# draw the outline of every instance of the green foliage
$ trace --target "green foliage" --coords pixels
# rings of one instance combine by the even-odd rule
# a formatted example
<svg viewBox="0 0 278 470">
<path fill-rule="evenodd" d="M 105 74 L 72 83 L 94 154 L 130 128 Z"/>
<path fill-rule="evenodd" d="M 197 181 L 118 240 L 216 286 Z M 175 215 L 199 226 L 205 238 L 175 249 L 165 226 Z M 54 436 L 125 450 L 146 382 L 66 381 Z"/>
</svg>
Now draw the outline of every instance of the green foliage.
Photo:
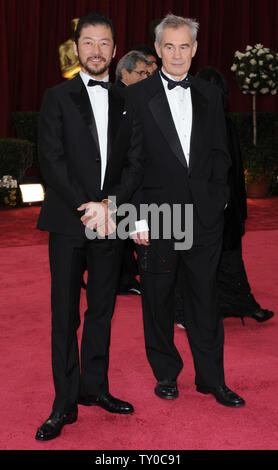
<svg viewBox="0 0 278 470">
<path fill-rule="evenodd" d="M 10 175 L 17 180 L 18 184 L 21 182 L 27 169 L 31 166 L 33 161 L 35 149 L 35 144 L 27 140 L 18 139 L 12 138 L 0 138 L 0 178 L 5 175 Z"/>
<path fill-rule="evenodd" d="M 19 139 L 26 140 L 30 141 L 36 144 L 37 142 L 37 134 L 38 122 L 39 112 L 13 112 L 11 116 L 12 121 L 16 128 L 17 136 Z"/>
<path fill-rule="evenodd" d="M 34 112 L 31 111 L 27 112 L 12 112 L 11 119 L 16 129 L 16 133 L 18 138 L 24 140 L 28 140 L 34 144 L 33 153 L 33 162 L 36 163 L 38 162 L 37 155 L 37 150 L 38 128 L 38 124 L 39 112 Z"/>
<path fill-rule="evenodd" d="M 237 127 L 244 166 L 246 173 L 246 182 L 251 183 L 257 181 L 268 180 L 273 186 L 277 180 L 278 172 L 278 113 L 257 113 L 257 118 L 258 142 L 256 146 L 253 145 L 252 122 L 252 113 L 229 113 Z"/>
</svg>

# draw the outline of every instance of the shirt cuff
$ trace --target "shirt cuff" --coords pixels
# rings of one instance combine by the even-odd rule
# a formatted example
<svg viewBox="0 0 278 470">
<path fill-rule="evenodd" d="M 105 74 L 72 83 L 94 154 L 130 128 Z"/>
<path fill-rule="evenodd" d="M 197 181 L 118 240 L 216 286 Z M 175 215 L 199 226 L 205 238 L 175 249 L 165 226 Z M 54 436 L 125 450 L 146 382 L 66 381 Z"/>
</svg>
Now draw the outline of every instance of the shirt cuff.
<svg viewBox="0 0 278 470">
<path fill-rule="evenodd" d="M 130 235 L 132 235 L 136 233 L 147 231 L 149 231 L 149 229 L 148 225 L 147 220 L 140 220 L 135 222 L 135 231 L 130 232 Z"/>
</svg>

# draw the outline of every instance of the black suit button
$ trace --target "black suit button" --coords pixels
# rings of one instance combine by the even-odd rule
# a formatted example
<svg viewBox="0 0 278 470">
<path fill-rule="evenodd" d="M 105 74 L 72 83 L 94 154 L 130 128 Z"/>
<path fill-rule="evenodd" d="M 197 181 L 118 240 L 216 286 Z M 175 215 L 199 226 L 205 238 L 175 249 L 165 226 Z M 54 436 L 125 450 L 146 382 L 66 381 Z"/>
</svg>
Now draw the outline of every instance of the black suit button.
<svg viewBox="0 0 278 470">
<path fill-rule="evenodd" d="M 100 158 L 96 158 L 96 162 L 100 162 Z"/>
</svg>

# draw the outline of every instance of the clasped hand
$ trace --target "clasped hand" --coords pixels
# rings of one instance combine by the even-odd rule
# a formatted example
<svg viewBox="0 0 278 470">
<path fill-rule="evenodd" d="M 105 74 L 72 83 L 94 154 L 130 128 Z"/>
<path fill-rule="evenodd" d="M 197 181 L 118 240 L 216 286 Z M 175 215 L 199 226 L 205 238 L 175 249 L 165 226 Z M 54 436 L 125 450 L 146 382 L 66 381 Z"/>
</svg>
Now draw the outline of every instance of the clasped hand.
<svg viewBox="0 0 278 470">
<path fill-rule="evenodd" d="M 116 212 L 116 209 L 110 210 L 106 202 L 89 202 L 81 205 L 77 210 L 80 211 L 86 211 L 84 215 L 81 217 L 81 221 L 85 227 L 87 227 L 92 230 L 96 230 L 98 234 L 102 237 L 109 235 L 115 232 L 116 228 L 116 224 L 111 215 Z"/>
</svg>

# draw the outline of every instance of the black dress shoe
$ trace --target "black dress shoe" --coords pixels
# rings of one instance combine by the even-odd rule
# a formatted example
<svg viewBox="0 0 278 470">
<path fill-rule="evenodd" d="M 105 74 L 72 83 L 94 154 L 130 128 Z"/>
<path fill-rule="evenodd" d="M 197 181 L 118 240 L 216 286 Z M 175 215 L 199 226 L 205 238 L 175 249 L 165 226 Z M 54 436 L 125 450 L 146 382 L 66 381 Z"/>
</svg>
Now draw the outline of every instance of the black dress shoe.
<svg viewBox="0 0 278 470">
<path fill-rule="evenodd" d="M 113 397 L 109 392 L 108 392 L 100 396 L 96 396 L 92 395 L 85 397 L 80 397 L 78 403 L 85 406 L 98 406 L 112 413 L 125 414 L 129 414 L 134 412 L 133 406 L 127 402 L 125 402 Z"/>
<path fill-rule="evenodd" d="M 212 394 L 220 404 L 221 404 L 228 407 L 241 407 L 245 405 L 245 401 L 239 396 L 231 390 L 224 384 L 214 388 L 202 386 L 197 386 L 196 388 L 198 392 L 205 394 Z"/>
<path fill-rule="evenodd" d="M 174 380 L 168 380 L 164 379 L 166 380 L 158 381 L 154 391 L 155 391 L 155 394 L 161 398 L 168 399 L 175 399 L 178 397 L 178 393 L 177 382 Z"/>
<path fill-rule="evenodd" d="M 77 420 L 78 414 L 77 408 L 75 410 L 68 413 L 60 414 L 62 413 L 53 412 L 49 417 L 38 429 L 36 434 L 35 439 L 41 441 L 47 441 L 53 439 L 57 437 L 61 434 L 62 429 L 64 425 L 73 423 Z"/>
<path fill-rule="evenodd" d="M 260 309 L 258 310 L 252 314 L 251 313 L 251 318 L 255 319 L 258 322 L 263 322 L 268 320 L 274 316 L 274 312 L 267 309 Z"/>
</svg>

